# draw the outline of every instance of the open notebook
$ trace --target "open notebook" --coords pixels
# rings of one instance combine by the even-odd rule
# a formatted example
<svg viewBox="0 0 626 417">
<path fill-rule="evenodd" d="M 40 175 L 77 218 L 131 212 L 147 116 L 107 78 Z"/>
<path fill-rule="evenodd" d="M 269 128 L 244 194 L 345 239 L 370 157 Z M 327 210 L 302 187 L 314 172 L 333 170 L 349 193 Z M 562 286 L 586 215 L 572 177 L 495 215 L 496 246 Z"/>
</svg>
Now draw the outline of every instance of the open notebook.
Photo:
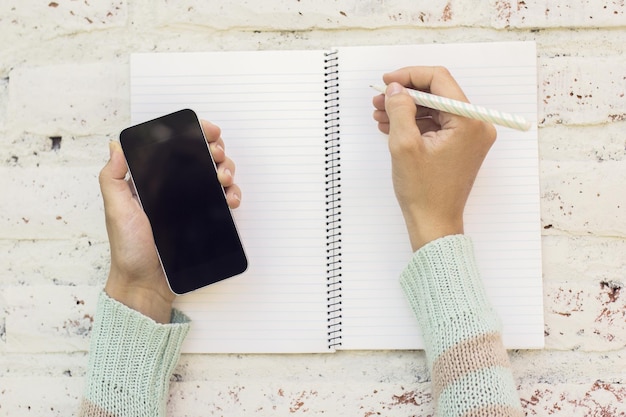
<svg viewBox="0 0 626 417">
<path fill-rule="evenodd" d="M 193 108 L 199 116 L 221 126 L 228 153 L 237 164 L 236 180 L 243 190 L 242 206 L 233 212 L 251 265 L 246 273 L 179 298 L 175 304 L 193 319 L 193 327 L 182 349 L 187 352 L 325 352 L 341 349 L 409 349 L 422 347 L 420 332 L 399 286 L 398 277 L 412 253 L 392 188 L 387 138 L 376 129 L 371 101 L 376 92 L 368 86 L 381 83 L 382 74 L 406 65 L 447 65 L 473 103 L 521 115 L 535 123 L 529 133 L 498 127 L 499 138 L 483 166 L 466 209 L 466 231 L 474 240 L 478 262 L 487 290 L 503 321 L 505 345 L 517 348 L 537 348 L 543 345 L 543 322 L 537 132 L 536 48 L 533 42 L 356 47 L 340 47 L 327 50 L 133 54 L 131 58 L 131 122 L 137 123 L 183 108 Z"/>
</svg>

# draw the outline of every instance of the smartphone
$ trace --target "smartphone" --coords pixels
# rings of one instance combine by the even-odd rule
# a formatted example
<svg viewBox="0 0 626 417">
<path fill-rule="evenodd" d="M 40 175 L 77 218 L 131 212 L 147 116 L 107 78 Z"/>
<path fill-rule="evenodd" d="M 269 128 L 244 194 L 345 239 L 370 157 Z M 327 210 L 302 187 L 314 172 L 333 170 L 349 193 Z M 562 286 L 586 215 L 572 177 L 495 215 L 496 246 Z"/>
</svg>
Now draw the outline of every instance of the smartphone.
<svg viewBox="0 0 626 417">
<path fill-rule="evenodd" d="M 184 294 L 244 272 L 247 268 L 248 262 L 230 209 L 227 204 L 224 190 L 217 177 L 217 171 L 198 117 L 192 110 L 185 109 L 124 129 L 120 135 L 120 141 L 139 201 L 150 222 L 159 258 L 170 288 L 176 294 Z"/>
</svg>

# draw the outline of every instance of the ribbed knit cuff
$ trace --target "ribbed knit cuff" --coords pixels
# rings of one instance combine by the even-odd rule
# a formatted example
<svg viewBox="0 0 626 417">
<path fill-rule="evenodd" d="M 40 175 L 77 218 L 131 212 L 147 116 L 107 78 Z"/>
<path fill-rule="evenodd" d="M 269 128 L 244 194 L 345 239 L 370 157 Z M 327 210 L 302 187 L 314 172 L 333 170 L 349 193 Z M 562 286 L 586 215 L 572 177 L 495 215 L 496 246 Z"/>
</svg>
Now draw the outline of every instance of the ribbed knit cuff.
<svg viewBox="0 0 626 417">
<path fill-rule="evenodd" d="M 455 345 L 460 341 L 482 334 L 500 330 L 500 322 L 488 299 L 476 265 L 471 239 L 463 234 L 444 237 L 431 242 L 416 251 L 408 265 L 402 273 L 400 279 L 401 285 L 421 326 L 430 365 L 444 351 Z"/>
<path fill-rule="evenodd" d="M 89 366 L 85 405 L 90 408 L 99 410 L 103 415 L 126 416 L 160 416 L 164 415 L 170 377 L 180 355 L 180 348 L 189 329 L 189 319 L 177 310 L 172 310 L 172 324 L 160 324 L 111 298 L 103 291 L 100 296 L 91 341 Z"/>
</svg>

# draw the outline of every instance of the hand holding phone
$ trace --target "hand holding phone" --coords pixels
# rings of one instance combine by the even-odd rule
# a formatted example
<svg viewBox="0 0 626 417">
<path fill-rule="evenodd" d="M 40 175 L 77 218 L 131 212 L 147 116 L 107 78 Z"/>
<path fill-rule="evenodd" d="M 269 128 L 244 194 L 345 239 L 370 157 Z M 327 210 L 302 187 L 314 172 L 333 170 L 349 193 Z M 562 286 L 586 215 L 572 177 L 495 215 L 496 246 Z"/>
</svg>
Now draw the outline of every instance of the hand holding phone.
<svg viewBox="0 0 626 417">
<path fill-rule="evenodd" d="M 198 118 L 191 110 L 183 110 L 124 130 L 119 137 L 137 193 L 137 197 L 147 217 L 156 247 L 157 265 L 166 276 L 169 287 L 174 294 L 182 294 L 240 273 L 246 269 L 247 261 L 221 184 Z M 137 248 L 127 247 L 114 252 L 128 260 Z M 112 269 L 116 263 L 112 242 Z M 109 213 L 112 209 L 107 211 L 107 227 L 113 213 Z M 144 261 L 137 256 L 136 262 Z"/>
</svg>

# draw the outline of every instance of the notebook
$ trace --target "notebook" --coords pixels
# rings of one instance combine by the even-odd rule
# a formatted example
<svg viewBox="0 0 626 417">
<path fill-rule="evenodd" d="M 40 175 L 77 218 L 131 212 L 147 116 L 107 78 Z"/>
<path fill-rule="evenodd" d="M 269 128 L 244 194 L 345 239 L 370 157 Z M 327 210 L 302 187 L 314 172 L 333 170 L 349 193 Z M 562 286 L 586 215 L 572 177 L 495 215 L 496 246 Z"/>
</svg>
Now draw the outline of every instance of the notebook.
<svg viewBox="0 0 626 417">
<path fill-rule="evenodd" d="M 543 344 L 543 321 L 537 131 L 536 45 L 532 42 L 490 43 L 339 47 L 328 50 L 251 51 L 132 54 L 131 59 L 131 117 L 134 124 L 183 108 L 193 108 L 199 116 L 220 126 L 228 155 L 237 163 L 236 179 L 243 192 L 242 205 L 233 213 L 250 262 L 248 272 L 178 298 L 175 305 L 194 321 L 183 348 L 183 352 L 224 353 L 285 353 L 332 352 L 341 349 L 419 349 L 423 347 L 418 325 L 399 286 L 399 275 L 412 255 L 404 223 L 393 193 L 386 136 L 378 131 L 372 115 L 373 84 L 380 84 L 383 73 L 408 65 L 442 65 L 448 67 L 472 103 L 523 116 L 535 125 L 528 133 L 498 127 L 498 138 L 480 172 L 466 208 L 466 233 L 473 237 L 477 260 L 488 294 L 503 321 L 503 339 L 508 348 L 540 348 Z"/>
</svg>

